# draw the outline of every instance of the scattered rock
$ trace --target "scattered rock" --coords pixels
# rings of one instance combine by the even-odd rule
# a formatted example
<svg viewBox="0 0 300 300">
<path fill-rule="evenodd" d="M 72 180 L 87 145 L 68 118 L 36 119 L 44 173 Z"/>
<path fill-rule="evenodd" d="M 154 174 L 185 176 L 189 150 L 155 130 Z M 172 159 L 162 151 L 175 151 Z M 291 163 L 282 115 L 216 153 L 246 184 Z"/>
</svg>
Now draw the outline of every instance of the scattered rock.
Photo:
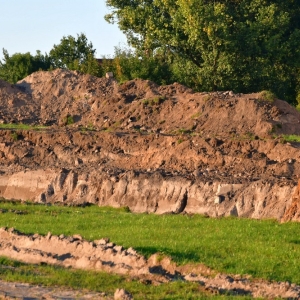
<svg viewBox="0 0 300 300">
<path fill-rule="evenodd" d="M 114 294 L 114 299 L 117 300 L 129 300 L 133 299 L 132 295 L 130 293 L 123 289 L 117 289 Z"/>
</svg>

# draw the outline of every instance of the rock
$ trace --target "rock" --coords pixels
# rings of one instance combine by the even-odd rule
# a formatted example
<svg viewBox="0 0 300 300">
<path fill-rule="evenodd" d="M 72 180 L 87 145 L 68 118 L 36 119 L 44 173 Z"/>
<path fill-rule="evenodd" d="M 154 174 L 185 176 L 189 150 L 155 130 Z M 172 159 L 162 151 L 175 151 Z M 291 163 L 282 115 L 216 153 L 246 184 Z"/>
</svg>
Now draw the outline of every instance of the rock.
<svg viewBox="0 0 300 300">
<path fill-rule="evenodd" d="M 220 195 L 218 196 L 216 196 L 214 200 L 215 205 L 216 204 L 220 204 L 222 201 L 222 196 Z"/>
<path fill-rule="evenodd" d="M 117 289 L 114 294 L 114 300 L 129 300 L 133 299 L 132 295 L 130 293 L 123 289 Z"/>
<path fill-rule="evenodd" d="M 113 249 L 117 252 L 122 252 L 123 251 L 123 247 L 121 246 L 117 246 L 119 245 L 113 247 Z"/>
<path fill-rule="evenodd" d="M 114 77 L 113 74 L 113 72 L 107 72 L 106 74 L 106 78 L 109 79 Z"/>
<path fill-rule="evenodd" d="M 109 243 L 109 239 L 107 238 L 103 238 L 99 240 L 95 240 L 94 243 L 97 245 L 107 245 L 105 244 Z"/>
<path fill-rule="evenodd" d="M 72 236 L 75 241 L 78 240 L 76 241 L 80 240 L 79 241 L 83 240 L 82 236 L 78 234 L 75 234 Z"/>
</svg>

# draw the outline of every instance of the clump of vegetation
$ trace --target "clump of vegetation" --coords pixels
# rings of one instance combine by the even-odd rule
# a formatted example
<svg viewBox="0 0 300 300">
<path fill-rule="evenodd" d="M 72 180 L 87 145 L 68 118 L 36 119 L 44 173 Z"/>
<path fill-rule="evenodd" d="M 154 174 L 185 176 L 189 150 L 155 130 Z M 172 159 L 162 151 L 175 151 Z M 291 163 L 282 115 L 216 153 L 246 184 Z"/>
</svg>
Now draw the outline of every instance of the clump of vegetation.
<svg viewBox="0 0 300 300">
<path fill-rule="evenodd" d="M 191 119 L 198 119 L 200 117 L 201 113 L 199 112 L 196 113 L 191 116 Z"/>
<path fill-rule="evenodd" d="M 192 130 L 183 128 L 181 128 L 173 132 L 175 135 L 184 135 L 191 134 L 192 132 Z"/>
<path fill-rule="evenodd" d="M 267 101 L 272 103 L 276 99 L 276 95 L 270 91 L 264 90 L 259 93 L 259 97 L 258 100 L 263 101 Z"/>
<path fill-rule="evenodd" d="M 62 120 L 62 124 L 65 125 L 65 126 L 74 124 L 74 117 L 71 115 L 66 115 Z"/>
<path fill-rule="evenodd" d="M 12 124 L 0 124 L 0 129 L 12 129 L 29 130 L 36 130 L 45 129 L 48 127 L 44 126 L 29 125 L 25 124 L 14 124 L 10 123 Z"/>
<path fill-rule="evenodd" d="M 281 136 L 284 142 L 300 142 L 300 135 L 283 135 Z"/>
<path fill-rule="evenodd" d="M 166 98 L 163 96 L 157 96 L 159 97 L 155 97 L 150 99 L 146 99 L 142 100 L 142 102 L 144 106 L 149 106 L 147 105 L 153 106 L 158 105 L 164 102 Z"/>
<path fill-rule="evenodd" d="M 19 139 L 19 135 L 15 132 L 12 132 L 11 134 L 11 138 L 15 141 L 17 141 Z"/>
</svg>

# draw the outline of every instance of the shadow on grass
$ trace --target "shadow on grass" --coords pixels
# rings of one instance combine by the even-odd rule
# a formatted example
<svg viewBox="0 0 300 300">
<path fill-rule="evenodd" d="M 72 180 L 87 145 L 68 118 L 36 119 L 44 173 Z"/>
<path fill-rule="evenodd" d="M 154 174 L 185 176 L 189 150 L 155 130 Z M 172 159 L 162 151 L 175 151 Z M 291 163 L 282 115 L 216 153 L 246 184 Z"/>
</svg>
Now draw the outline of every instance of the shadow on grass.
<svg viewBox="0 0 300 300">
<path fill-rule="evenodd" d="M 179 263 L 183 263 L 187 261 L 191 261 L 198 262 L 200 261 L 200 257 L 199 253 L 195 252 L 182 252 L 174 251 L 168 248 L 162 247 L 135 247 L 135 250 L 142 254 L 146 257 L 148 258 L 152 255 L 156 253 L 158 253 L 171 257 L 175 262 Z"/>
</svg>

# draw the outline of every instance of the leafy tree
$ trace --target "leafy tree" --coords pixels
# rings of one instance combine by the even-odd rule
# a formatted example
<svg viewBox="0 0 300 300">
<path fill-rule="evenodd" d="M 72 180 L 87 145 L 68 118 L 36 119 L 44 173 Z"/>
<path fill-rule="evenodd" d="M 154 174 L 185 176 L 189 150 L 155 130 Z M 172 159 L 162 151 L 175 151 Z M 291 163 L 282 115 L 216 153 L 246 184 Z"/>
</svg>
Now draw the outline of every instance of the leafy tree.
<svg viewBox="0 0 300 300">
<path fill-rule="evenodd" d="M 77 38 L 70 35 L 61 39 L 60 44 L 54 45 L 49 54 L 52 63 L 55 68 L 64 68 L 72 70 L 77 70 L 86 73 L 96 75 L 100 72 L 99 65 L 94 56 L 96 51 L 93 47 L 93 44 L 87 40 L 87 37 L 83 33 L 77 34 Z"/>
<path fill-rule="evenodd" d="M 169 63 L 164 58 L 160 53 L 152 54 L 139 53 L 138 51 L 134 51 L 130 49 L 116 47 L 114 59 L 110 61 L 104 62 L 103 67 L 104 72 L 108 71 L 112 71 L 115 77 L 118 81 L 122 82 L 136 78 L 147 79 L 155 82 L 159 84 L 163 84 L 170 83 L 171 76 L 172 76 Z"/>
<path fill-rule="evenodd" d="M 197 86 L 203 90 L 232 89 L 243 92 L 270 89 L 279 96 L 292 101 L 295 97 L 300 64 L 300 17 L 299 19 L 300 5 L 298 1 L 260 0 L 216 0 L 212 1 L 202 0 L 107 0 L 106 5 L 113 9 L 111 14 L 106 15 L 106 20 L 111 23 L 117 22 L 120 28 L 127 36 L 129 44 L 140 51 L 147 51 L 154 52 L 161 48 L 167 49 L 170 54 L 174 56 L 177 65 L 186 60 L 191 73 L 197 80 Z"/>
<path fill-rule="evenodd" d="M 10 56 L 7 50 L 3 49 L 3 54 L 4 58 L 3 61 L 0 61 L 0 78 L 6 81 L 11 83 L 15 83 L 20 80 L 24 78 L 34 72 L 40 70 L 46 70 L 50 68 L 50 61 L 48 55 L 42 55 L 39 50 L 34 57 L 28 52 L 24 54 L 20 53 L 16 53 Z"/>
</svg>

